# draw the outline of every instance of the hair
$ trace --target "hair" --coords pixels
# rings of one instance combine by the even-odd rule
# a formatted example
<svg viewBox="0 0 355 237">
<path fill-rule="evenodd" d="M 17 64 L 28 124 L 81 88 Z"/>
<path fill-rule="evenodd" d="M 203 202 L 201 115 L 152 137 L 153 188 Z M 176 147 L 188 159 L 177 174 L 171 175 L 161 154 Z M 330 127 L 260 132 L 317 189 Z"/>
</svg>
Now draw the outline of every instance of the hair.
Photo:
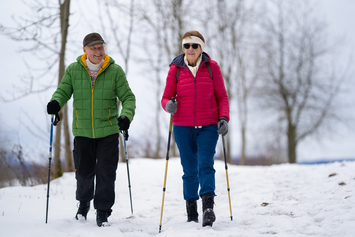
<svg viewBox="0 0 355 237">
<path fill-rule="evenodd" d="M 189 31 L 184 34 L 182 39 L 184 39 L 188 37 L 194 36 L 199 37 L 205 44 L 204 36 L 203 38 L 202 34 L 197 31 L 193 30 L 191 31 Z"/>
</svg>

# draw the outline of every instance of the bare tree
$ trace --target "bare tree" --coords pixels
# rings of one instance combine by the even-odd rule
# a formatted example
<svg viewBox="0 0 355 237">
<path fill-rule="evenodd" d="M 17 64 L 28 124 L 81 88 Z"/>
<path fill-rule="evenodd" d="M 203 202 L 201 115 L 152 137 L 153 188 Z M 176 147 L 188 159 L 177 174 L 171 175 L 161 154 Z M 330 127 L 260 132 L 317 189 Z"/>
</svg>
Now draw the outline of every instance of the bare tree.
<svg viewBox="0 0 355 237">
<path fill-rule="evenodd" d="M 288 161 L 294 164 L 297 160 L 296 148 L 303 139 L 318 132 L 330 121 L 338 118 L 337 109 L 335 105 L 336 98 L 339 94 L 342 81 L 342 76 L 329 70 L 333 67 L 327 63 L 329 48 L 326 40 L 325 25 L 316 18 L 314 10 L 308 1 L 288 2 L 278 0 L 272 1 L 267 10 L 270 14 L 263 22 L 262 28 L 265 36 L 262 40 L 260 49 L 263 55 L 263 62 L 265 69 L 259 93 L 261 100 L 260 105 L 276 114 L 278 118 L 278 122 L 287 138 Z"/>
<path fill-rule="evenodd" d="M 138 18 L 141 19 L 143 27 L 145 27 L 146 34 L 143 38 L 144 49 L 148 58 L 142 60 L 145 62 L 149 62 L 149 67 L 153 68 L 156 100 L 155 108 L 156 109 L 154 121 L 161 121 L 162 110 L 161 108 L 160 101 L 164 83 L 166 77 L 167 67 L 174 57 L 182 53 L 181 43 L 184 30 L 185 23 L 188 10 L 183 5 L 183 0 L 162 1 L 158 0 L 140 2 L 139 9 Z M 154 149 L 151 156 L 157 158 L 162 156 L 165 146 L 162 146 L 165 136 L 162 136 L 161 126 L 156 126 L 153 132 L 151 128 L 149 133 L 155 132 L 154 146 L 151 144 L 148 146 Z M 171 151 L 173 156 L 177 156 L 177 151 L 173 136 L 172 148 Z M 152 36 L 153 32 L 153 38 L 147 38 Z"/>
<path fill-rule="evenodd" d="M 106 25 L 108 26 L 110 34 L 114 40 L 115 49 L 117 49 L 124 62 L 123 68 L 126 75 L 128 75 L 129 63 L 131 56 L 131 48 L 132 36 L 134 27 L 135 11 L 135 5 L 134 0 L 129 1 L 129 7 L 128 4 L 120 3 L 116 0 L 104 0 L 104 7 L 105 15 L 108 20 L 108 25 L 103 22 L 104 17 L 100 16 L 99 18 L 101 22 L 101 29 L 106 32 Z M 119 136 L 120 142 L 120 162 L 125 162 L 126 161 L 124 148 L 123 143 L 122 136 Z M 128 26 L 124 26 L 119 23 L 121 21 L 116 21 L 117 18 L 129 19 L 129 23 Z M 102 1 L 98 1 L 98 6 L 102 5 Z M 120 108 L 120 101 L 118 101 L 119 110 Z"/>
<path fill-rule="evenodd" d="M 216 22 L 218 27 L 216 32 L 215 41 L 215 49 L 217 49 L 217 56 L 225 82 L 228 95 L 230 101 L 235 101 L 237 106 L 241 139 L 240 165 L 246 165 L 246 155 L 248 110 L 248 101 L 257 77 L 257 68 L 255 65 L 257 62 L 257 55 L 255 52 L 255 45 L 253 44 L 255 36 L 255 27 L 253 26 L 256 16 L 255 4 L 250 2 L 248 4 L 243 0 L 231 2 L 223 0 L 216 0 L 216 6 L 217 16 Z M 227 161 L 232 163 L 231 150 L 232 131 L 230 132 L 227 141 Z M 223 46 L 223 50 L 219 49 Z"/>
<path fill-rule="evenodd" d="M 16 89 L 20 91 L 19 95 L 13 95 L 11 99 L 7 99 L 1 96 L 3 101 L 11 101 L 22 98 L 30 94 L 43 92 L 52 87 L 53 81 L 49 83 L 44 83 L 44 85 L 35 86 L 39 79 L 43 78 L 52 72 L 59 59 L 58 84 L 64 74 L 65 66 L 64 62 L 69 23 L 69 16 L 70 0 L 58 1 L 58 5 L 51 5 L 49 2 L 43 3 L 36 1 L 30 3 L 24 2 L 33 11 L 33 15 L 27 19 L 20 17 L 18 21 L 15 17 L 14 20 L 18 26 L 15 28 L 0 26 L 0 33 L 15 41 L 24 42 L 31 42 L 32 44 L 29 48 L 25 48 L 20 51 L 25 52 L 33 51 L 45 67 L 40 69 L 41 74 L 37 76 L 32 76 L 33 68 L 29 68 L 29 77 L 22 78 L 25 88 Z M 70 172 L 74 170 L 70 145 L 70 138 L 67 117 L 67 107 L 65 105 L 60 112 L 61 121 L 63 121 L 65 141 L 65 150 L 66 170 Z M 61 123 L 58 123 L 55 140 L 54 167 L 55 173 L 54 178 L 63 175 L 62 167 L 60 159 L 61 129 Z M 55 27 L 59 20 L 60 31 Z"/>
<path fill-rule="evenodd" d="M 64 0 L 63 2 L 59 0 L 60 12 L 60 29 L 61 43 L 59 55 L 59 65 L 58 82 L 58 86 L 61 81 L 65 73 L 65 56 L 67 41 L 69 25 L 70 7 L 70 0 Z M 64 142 L 66 166 L 66 171 L 75 171 L 74 167 L 71 147 L 70 138 L 69 126 L 68 121 L 68 112 L 67 105 L 62 107 L 63 122 Z M 56 147 L 60 142 L 61 139 L 56 140 L 55 148 L 56 146 L 54 159 L 61 157 L 60 156 L 60 148 Z M 58 133 L 57 131 L 56 137 Z M 56 154 L 57 152 L 58 150 L 58 154 Z"/>
</svg>

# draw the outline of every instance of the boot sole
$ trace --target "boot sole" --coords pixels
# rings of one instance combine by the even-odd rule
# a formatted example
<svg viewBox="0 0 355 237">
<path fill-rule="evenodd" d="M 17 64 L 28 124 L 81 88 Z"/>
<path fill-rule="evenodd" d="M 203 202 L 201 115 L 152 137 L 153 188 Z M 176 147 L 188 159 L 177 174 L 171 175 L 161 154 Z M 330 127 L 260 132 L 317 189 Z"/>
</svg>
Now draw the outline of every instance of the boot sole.
<svg viewBox="0 0 355 237">
<path fill-rule="evenodd" d="M 214 221 L 215 223 L 216 218 L 214 213 L 212 209 L 206 209 L 204 213 L 203 221 L 202 226 L 203 227 L 208 226 L 212 227 L 213 223 Z"/>
<path fill-rule="evenodd" d="M 75 218 L 76 220 L 81 221 L 86 221 L 87 220 L 86 216 L 79 214 L 77 214 Z"/>
<path fill-rule="evenodd" d="M 102 222 L 101 225 L 97 225 L 100 227 L 106 227 L 110 226 L 110 223 L 106 222 Z"/>
<path fill-rule="evenodd" d="M 211 223 L 206 223 L 201 226 L 204 227 L 208 226 L 212 227 L 213 224 Z"/>
<path fill-rule="evenodd" d="M 193 222 L 198 223 L 200 221 L 196 220 L 187 220 L 187 222 Z"/>
<path fill-rule="evenodd" d="M 202 227 L 208 226 L 212 227 L 213 223 L 215 220 L 216 219 L 208 219 L 204 220 L 204 221 L 202 225 Z"/>
<path fill-rule="evenodd" d="M 210 220 L 211 219 L 208 220 L 204 220 L 206 221 L 202 224 L 202 228 L 203 227 L 209 226 L 212 227 L 214 220 Z"/>
</svg>

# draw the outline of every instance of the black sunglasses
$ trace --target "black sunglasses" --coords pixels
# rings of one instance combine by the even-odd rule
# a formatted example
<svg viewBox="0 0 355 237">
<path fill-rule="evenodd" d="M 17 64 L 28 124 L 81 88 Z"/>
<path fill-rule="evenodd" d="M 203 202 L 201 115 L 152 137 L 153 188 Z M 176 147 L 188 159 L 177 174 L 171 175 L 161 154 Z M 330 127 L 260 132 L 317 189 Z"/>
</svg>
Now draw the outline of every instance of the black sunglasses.
<svg viewBox="0 0 355 237">
<path fill-rule="evenodd" d="M 185 49 L 189 49 L 191 45 L 193 49 L 197 49 L 199 45 L 200 44 L 191 44 L 193 45 L 187 44 L 183 44 L 183 45 Z"/>
</svg>

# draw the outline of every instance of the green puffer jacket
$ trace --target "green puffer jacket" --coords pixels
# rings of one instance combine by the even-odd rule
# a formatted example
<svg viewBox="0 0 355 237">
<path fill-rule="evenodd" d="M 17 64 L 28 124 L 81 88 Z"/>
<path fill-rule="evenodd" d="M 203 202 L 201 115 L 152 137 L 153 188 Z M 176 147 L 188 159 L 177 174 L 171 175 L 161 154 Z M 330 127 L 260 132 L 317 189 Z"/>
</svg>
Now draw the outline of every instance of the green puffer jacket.
<svg viewBox="0 0 355 237">
<path fill-rule="evenodd" d="M 61 108 L 66 104 L 73 93 L 73 120 L 72 127 L 73 135 L 91 138 L 100 138 L 115 134 L 120 132 L 117 122 L 118 114 L 118 99 L 122 104 L 121 115 L 125 116 L 132 122 L 135 112 L 135 96 L 131 90 L 125 76 L 124 72 L 120 66 L 114 63 L 114 60 L 107 55 L 105 55 L 103 64 L 96 78 L 93 87 L 86 63 L 87 55 L 83 54 L 77 58 L 77 62 L 73 63 L 69 65 L 61 82 L 51 99 L 58 101 Z"/>
</svg>

